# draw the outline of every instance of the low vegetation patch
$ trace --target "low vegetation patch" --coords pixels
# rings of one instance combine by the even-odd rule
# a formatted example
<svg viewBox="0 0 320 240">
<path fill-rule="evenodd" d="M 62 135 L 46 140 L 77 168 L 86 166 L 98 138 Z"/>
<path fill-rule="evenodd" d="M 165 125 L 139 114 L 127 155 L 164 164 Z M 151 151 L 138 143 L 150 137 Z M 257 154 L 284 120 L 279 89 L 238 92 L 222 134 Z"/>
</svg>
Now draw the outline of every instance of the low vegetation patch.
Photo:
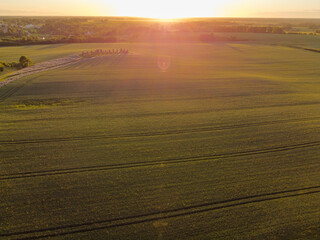
<svg viewBox="0 0 320 240">
<path fill-rule="evenodd" d="M 6 62 L 1 62 L 0 60 L 0 71 L 4 71 L 5 69 L 5 67 L 12 68 L 20 69 L 28 67 L 32 65 L 33 65 L 33 61 L 27 57 L 25 56 L 21 56 L 19 60 L 19 62 L 12 62 L 8 63 Z"/>
<path fill-rule="evenodd" d="M 77 100 L 70 98 L 50 98 L 48 99 L 32 99 L 26 100 L 19 102 L 17 102 L 14 106 L 19 109 L 31 109 L 46 108 L 51 107 L 64 106 L 71 105 L 77 103 L 82 102 L 81 100 Z"/>
</svg>

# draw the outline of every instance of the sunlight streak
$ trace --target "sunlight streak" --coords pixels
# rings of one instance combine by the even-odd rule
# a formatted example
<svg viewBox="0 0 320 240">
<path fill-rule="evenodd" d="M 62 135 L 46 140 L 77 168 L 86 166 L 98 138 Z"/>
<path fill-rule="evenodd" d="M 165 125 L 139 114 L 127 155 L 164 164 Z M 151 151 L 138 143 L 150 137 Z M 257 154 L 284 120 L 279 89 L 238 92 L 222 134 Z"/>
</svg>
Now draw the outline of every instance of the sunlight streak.
<svg viewBox="0 0 320 240">
<path fill-rule="evenodd" d="M 223 14 L 223 8 L 229 3 L 237 0 L 217 1 L 208 1 L 204 0 L 192 1 L 176 1 L 170 0 L 154 1 L 140 0 L 132 1 L 120 0 L 112 2 L 116 15 L 123 16 L 131 16 L 152 18 L 163 19 L 171 19 L 193 17 L 212 17 L 219 16 Z M 107 3 L 109 5 L 112 3 Z"/>
</svg>

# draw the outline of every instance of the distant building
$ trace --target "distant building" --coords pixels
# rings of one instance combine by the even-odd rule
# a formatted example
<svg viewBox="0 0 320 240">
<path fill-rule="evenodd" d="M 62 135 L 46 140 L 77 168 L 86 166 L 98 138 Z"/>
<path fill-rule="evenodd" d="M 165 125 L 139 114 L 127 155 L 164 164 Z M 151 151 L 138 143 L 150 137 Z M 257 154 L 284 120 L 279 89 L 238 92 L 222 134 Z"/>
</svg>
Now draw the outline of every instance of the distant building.
<svg viewBox="0 0 320 240">
<path fill-rule="evenodd" d="M 26 27 L 24 28 L 28 29 L 41 28 L 41 25 L 28 24 L 24 26 Z"/>
<path fill-rule="evenodd" d="M 8 25 L 4 25 L 3 33 L 8 33 Z"/>
</svg>

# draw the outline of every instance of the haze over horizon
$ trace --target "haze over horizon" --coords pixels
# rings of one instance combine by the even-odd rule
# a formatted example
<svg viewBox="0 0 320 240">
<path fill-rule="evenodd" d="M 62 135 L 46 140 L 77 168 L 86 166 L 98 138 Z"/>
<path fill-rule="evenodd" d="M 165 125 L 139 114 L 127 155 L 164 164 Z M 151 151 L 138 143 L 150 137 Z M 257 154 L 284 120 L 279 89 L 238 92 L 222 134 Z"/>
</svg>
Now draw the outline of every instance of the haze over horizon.
<svg viewBox="0 0 320 240">
<path fill-rule="evenodd" d="M 138 17 L 161 18 L 176 18 L 199 17 L 259 17 L 282 18 L 320 18 L 320 0 L 307 0 L 303 1 L 297 0 L 271 0 L 267 1 L 263 0 L 258 1 L 250 0 L 238 0 L 212 1 L 200 0 L 187 2 L 178 0 L 169 0 L 155 1 L 137 0 L 133 1 L 123 0 L 69 0 L 68 2 L 61 0 L 48 0 L 44 1 L 38 0 L 31 0 L 27 2 L 22 0 L 12 0 L 14 1 L 2 3 L 0 11 L 0 15 L 5 16 L 121 16 Z"/>
</svg>

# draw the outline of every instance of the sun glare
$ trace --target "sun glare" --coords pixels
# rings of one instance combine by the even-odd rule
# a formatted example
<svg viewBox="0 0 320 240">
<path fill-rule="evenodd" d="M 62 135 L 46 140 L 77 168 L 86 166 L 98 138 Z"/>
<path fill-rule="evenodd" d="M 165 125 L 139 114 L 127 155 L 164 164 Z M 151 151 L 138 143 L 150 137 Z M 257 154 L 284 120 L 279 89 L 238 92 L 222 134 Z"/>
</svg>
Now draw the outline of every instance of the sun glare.
<svg viewBox="0 0 320 240">
<path fill-rule="evenodd" d="M 145 17 L 149 18 L 164 19 L 172 19 L 194 17 L 213 17 L 220 16 L 223 14 L 222 10 L 226 3 L 232 0 L 223 1 L 209 1 L 205 0 L 191 1 L 185 1 L 163 0 L 159 1 L 139 0 L 134 1 L 120 0 L 112 2 L 112 6 L 114 10 L 116 15 L 123 16 Z"/>
</svg>

